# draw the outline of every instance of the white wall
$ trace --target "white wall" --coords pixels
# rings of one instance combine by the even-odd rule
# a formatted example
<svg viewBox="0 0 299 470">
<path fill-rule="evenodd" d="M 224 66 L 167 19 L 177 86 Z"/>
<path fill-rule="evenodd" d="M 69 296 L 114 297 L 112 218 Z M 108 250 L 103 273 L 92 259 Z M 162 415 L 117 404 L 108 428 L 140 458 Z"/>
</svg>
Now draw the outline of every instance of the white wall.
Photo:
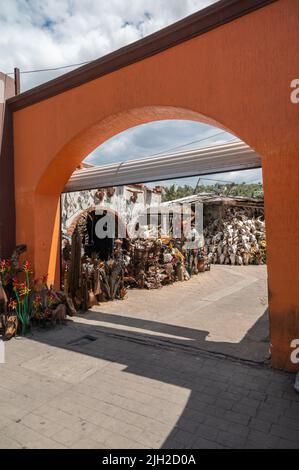
<svg viewBox="0 0 299 470">
<path fill-rule="evenodd" d="M 84 211 L 94 206 L 99 209 L 104 208 L 109 208 L 116 212 L 121 219 L 127 226 L 129 233 L 135 225 L 141 213 L 147 208 L 151 206 L 158 206 L 161 202 L 161 194 L 152 192 L 144 187 L 140 189 L 132 186 L 121 186 L 115 188 L 115 192 L 112 197 L 108 197 L 107 193 L 104 189 L 105 193 L 104 198 L 100 203 L 96 196 L 97 190 L 80 191 L 76 192 L 62 194 L 61 202 L 62 214 L 62 231 L 65 235 L 75 219 Z M 137 196 L 137 200 L 134 204 L 130 199 L 133 194 L 133 191 L 138 191 Z"/>
</svg>

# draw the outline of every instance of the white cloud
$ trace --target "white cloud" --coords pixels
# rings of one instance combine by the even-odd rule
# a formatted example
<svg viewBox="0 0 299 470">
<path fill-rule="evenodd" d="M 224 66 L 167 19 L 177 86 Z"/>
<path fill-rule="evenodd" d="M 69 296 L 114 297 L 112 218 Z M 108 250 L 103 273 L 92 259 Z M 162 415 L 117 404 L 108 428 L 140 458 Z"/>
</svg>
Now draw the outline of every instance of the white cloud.
<svg viewBox="0 0 299 470">
<path fill-rule="evenodd" d="M 28 70 L 61 66 L 95 59 L 145 36 L 215 2 L 215 0 L 66 0 L 0 0 L 0 51 L 0 71 L 11 72 L 15 66 L 24 71 Z M 100 147 L 88 157 L 88 162 L 105 163 L 133 158 L 138 158 L 160 152 L 213 135 L 220 130 L 202 124 L 186 121 L 166 121 L 152 123 L 129 130 L 114 137 Z M 23 91 L 71 70 L 72 69 L 21 75 L 21 87 Z M 224 142 L 233 138 L 228 134 L 223 134 L 202 142 L 194 143 L 182 148 Z M 239 175 L 232 174 L 225 177 L 238 179 Z"/>
<path fill-rule="evenodd" d="M 0 0 L 0 47 L 1 51 L 0 64 L 0 71 L 9 72 L 16 66 L 22 70 L 26 70 L 55 67 L 91 60 L 97 58 L 153 32 L 215 2 L 215 0 L 76 0 Z M 63 71 L 22 75 L 22 89 L 24 90 L 55 77 Z"/>
<path fill-rule="evenodd" d="M 165 153 L 203 146 L 223 143 L 236 138 L 232 135 L 221 130 L 199 122 L 175 120 L 166 120 L 145 124 L 132 128 L 117 135 L 107 141 L 86 158 L 88 162 L 96 164 L 106 164 L 115 162 L 119 162 L 131 159 L 147 157 L 159 153 Z"/>
</svg>

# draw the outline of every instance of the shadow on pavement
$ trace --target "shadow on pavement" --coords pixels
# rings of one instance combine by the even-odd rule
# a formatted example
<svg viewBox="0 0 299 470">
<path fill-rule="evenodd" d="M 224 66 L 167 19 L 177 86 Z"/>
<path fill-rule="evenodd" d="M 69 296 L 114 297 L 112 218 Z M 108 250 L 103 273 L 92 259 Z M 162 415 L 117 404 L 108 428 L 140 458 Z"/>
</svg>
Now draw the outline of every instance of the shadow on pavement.
<svg viewBox="0 0 299 470">
<path fill-rule="evenodd" d="M 251 389 L 263 391 L 269 380 L 268 374 L 273 372 L 266 363 L 252 367 L 240 366 L 237 360 L 228 360 L 220 353 L 227 350 L 227 344 L 208 342 L 208 349 L 217 351 L 217 355 L 202 351 L 209 332 L 173 326 L 162 323 L 97 312 L 88 312 L 84 318 L 86 322 L 69 321 L 67 326 L 52 330 L 36 331 L 30 339 L 58 348 L 62 348 L 115 363 L 124 364 L 123 372 L 156 380 L 168 384 L 189 389 L 190 395 L 187 404 L 169 435 L 165 440 L 162 448 L 177 448 L 181 447 L 196 448 L 219 447 L 215 440 L 217 430 L 212 424 L 213 415 L 217 421 L 221 417 L 225 428 L 225 418 L 227 411 L 223 402 L 217 403 L 228 393 L 237 400 Z M 242 343 L 246 344 L 244 351 L 255 347 L 259 340 L 264 339 L 263 347 L 268 349 L 268 340 L 263 337 L 268 314 L 266 309 L 263 315 L 238 345 L 230 345 L 232 354 L 242 350 Z M 245 446 L 246 438 L 242 424 L 227 422 L 227 445 L 224 441 L 222 445 L 241 447 Z M 112 326 L 97 326 L 87 322 L 93 319 L 104 321 Z M 139 328 L 146 329 L 147 333 L 138 332 L 128 328 Z M 209 423 L 201 424 L 208 413 L 210 417 Z M 79 340 L 86 337 L 95 340 L 85 343 Z M 230 443 L 230 436 L 234 436 L 234 444 Z M 172 335 L 171 338 L 163 336 L 166 334 Z M 235 428 L 235 434 L 230 433 Z"/>
</svg>

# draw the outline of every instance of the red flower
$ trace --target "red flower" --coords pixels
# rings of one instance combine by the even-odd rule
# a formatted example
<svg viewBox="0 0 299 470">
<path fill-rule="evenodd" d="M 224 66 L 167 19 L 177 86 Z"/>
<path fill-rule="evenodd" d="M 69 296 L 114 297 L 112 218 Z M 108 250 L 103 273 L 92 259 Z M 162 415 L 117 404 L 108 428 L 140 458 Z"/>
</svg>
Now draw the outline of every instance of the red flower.
<svg viewBox="0 0 299 470">
<path fill-rule="evenodd" d="M 28 273 L 32 273 L 31 265 L 29 261 L 27 259 L 23 265 L 23 271 Z"/>
<path fill-rule="evenodd" d="M 30 290 L 26 283 L 27 282 L 20 282 L 19 284 L 16 278 L 14 278 L 13 283 L 14 287 L 14 291 L 17 292 L 22 299 L 30 293 Z"/>
</svg>

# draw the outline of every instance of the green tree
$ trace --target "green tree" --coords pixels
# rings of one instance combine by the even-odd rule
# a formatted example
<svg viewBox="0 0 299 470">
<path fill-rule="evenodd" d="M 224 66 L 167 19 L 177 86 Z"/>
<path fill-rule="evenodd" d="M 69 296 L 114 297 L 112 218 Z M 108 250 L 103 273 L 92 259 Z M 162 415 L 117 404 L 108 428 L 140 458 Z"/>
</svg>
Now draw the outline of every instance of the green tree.
<svg viewBox="0 0 299 470">
<path fill-rule="evenodd" d="M 195 186 L 188 185 L 178 186 L 174 184 L 168 187 L 164 187 L 164 193 L 161 201 L 169 201 L 189 196 L 194 194 L 207 193 L 211 193 L 217 195 L 234 197 L 235 196 L 239 196 L 263 199 L 263 188 L 262 183 L 229 183 L 221 184 L 220 182 L 215 184 L 209 185 L 198 185 L 195 190 Z"/>
</svg>

